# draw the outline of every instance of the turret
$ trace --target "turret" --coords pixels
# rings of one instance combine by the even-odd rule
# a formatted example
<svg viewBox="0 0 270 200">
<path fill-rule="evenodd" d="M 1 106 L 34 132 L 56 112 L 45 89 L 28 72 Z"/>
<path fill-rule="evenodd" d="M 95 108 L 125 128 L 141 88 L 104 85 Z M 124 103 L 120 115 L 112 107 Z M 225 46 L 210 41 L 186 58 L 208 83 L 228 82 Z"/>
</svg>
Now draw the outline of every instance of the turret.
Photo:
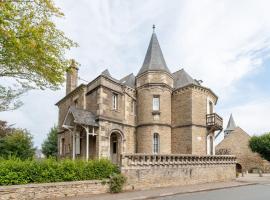
<svg viewBox="0 0 270 200">
<path fill-rule="evenodd" d="M 224 137 L 225 137 L 230 134 L 230 133 L 236 129 L 236 125 L 232 114 L 231 114 L 228 122 L 227 127 L 224 131 Z"/>
<path fill-rule="evenodd" d="M 154 31 L 153 32 L 150 43 L 142 66 L 136 77 L 137 103 L 137 140 L 138 144 L 137 149 L 138 153 L 171 153 L 171 97 L 173 85 L 173 79 L 164 59 L 157 37 Z"/>
</svg>

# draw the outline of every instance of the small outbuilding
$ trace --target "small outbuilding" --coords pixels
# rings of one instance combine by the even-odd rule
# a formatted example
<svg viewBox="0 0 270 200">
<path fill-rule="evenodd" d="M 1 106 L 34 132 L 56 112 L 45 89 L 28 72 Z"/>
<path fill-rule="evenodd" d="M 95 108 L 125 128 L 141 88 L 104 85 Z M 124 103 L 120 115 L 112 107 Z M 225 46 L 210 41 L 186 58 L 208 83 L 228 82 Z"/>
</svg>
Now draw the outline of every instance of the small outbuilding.
<svg viewBox="0 0 270 200">
<path fill-rule="evenodd" d="M 249 146 L 250 135 L 247 133 L 241 128 L 237 126 L 234 120 L 232 115 L 231 115 L 226 129 L 224 131 L 224 139 L 215 147 L 216 153 L 216 155 L 235 155 L 237 158 L 236 170 L 240 173 L 243 172 L 258 172 L 256 171 L 261 170 L 264 172 L 270 172 L 270 162 L 267 161 L 262 158 L 259 154 L 252 152 Z"/>
</svg>

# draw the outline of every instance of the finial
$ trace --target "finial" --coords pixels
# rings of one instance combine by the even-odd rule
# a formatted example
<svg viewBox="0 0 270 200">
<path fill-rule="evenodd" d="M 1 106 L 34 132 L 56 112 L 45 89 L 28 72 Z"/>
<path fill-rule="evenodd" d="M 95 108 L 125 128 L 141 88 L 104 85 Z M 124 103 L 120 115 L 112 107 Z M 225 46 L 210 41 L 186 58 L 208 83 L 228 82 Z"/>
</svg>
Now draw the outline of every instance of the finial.
<svg viewBox="0 0 270 200">
<path fill-rule="evenodd" d="M 155 28 L 156 28 L 154 23 L 152 27 L 153 29 L 153 33 L 155 33 Z"/>
</svg>

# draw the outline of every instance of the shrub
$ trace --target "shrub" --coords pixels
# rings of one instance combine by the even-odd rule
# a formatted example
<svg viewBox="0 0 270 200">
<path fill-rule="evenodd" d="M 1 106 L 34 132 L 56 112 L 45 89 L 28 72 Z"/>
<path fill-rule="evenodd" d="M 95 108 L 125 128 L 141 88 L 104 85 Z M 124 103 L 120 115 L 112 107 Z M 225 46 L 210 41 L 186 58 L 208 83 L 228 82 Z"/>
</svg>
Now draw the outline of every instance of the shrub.
<svg viewBox="0 0 270 200">
<path fill-rule="evenodd" d="M 95 179 L 100 180 L 108 178 L 114 174 L 118 174 L 119 172 L 118 168 L 113 164 L 109 161 L 104 159 L 87 161 L 77 160 L 75 161 L 66 159 L 58 161 L 52 158 L 48 159 L 40 160 L 21 160 L 17 158 L 11 158 L 6 160 L 4 159 L 0 159 L 0 185 L 10 185 L 21 184 L 34 183 L 57 182 L 68 181 L 89 180 L 93 180 Z"/>
<path fill-rule="evenodd" d="M 124 184 L 126 181 L 126 177 L 124 175 L 120 174 L 115 174 L 115 173 L 111 175 L 110 180 L 110 192 L 113 193 L 118 193 L 122 191 Z"/>
</svg>

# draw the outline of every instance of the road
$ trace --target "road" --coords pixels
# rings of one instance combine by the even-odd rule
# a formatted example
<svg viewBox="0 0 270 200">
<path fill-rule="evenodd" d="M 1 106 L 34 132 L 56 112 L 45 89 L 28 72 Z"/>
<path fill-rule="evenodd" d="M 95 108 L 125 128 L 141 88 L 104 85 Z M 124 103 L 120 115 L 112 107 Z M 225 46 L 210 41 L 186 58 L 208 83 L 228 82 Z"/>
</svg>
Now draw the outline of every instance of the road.
<svg viewBox="0 0 270 200">
<path fill-rule="evenodd" d="M 211 191 L 200 192 L 184 194 L 175 195 L 157 198 L 152 199 L 155 200 L 218 200 L 269 200 L 270 198 L 270 183 L 260 183 L 260 184 L 244 186 L 231 188 L 215 190 Z"/>
</svg>

